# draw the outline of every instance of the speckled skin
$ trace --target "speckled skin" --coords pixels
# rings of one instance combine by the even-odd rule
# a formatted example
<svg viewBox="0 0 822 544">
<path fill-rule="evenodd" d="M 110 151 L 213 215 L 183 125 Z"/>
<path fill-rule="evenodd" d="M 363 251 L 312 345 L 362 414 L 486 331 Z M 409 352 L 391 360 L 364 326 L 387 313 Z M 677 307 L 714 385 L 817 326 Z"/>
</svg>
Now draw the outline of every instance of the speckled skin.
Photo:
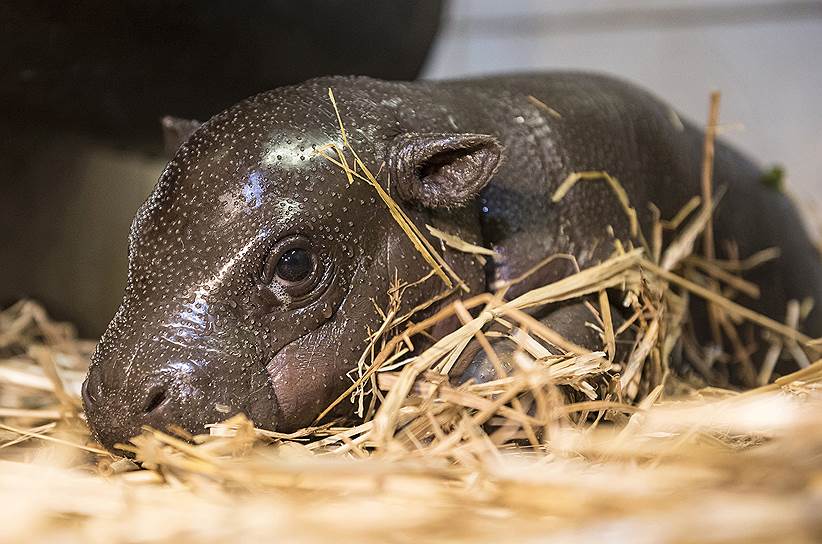
<svg viewBox="0 0 822 544">
<path fill-rule="evenodd" d="M 381 324 L 373 305 L 387 306 L 386 288 L 394 277 L 411 283 L 430 271 L 368 183 L 348 183 L 340 170 L 312 150 L 342 141 L 327 89 L 333 88 L 353 147 L 375 173 L 397 153 L 397 142 L 410 134 L 485 135 L 502 146 L 482 148 L 489 154 L 462 166 L 469 170 L 483 163 L 491 177 L 459 194 L 460 207 L 414 198 L 399 173 L 389 188 L 418 225 L 428 224 L 496 250 L 502 257 L 484 269 L 467 255 L 445 249 L 445 257 L 475 293 L 496 281 L 519 275 L 550 253 L 571 253 L 584 268 L 610 254 L 614 244 L 608 226 L 623 240 L 629 239 L 626 216 L 604 183 L 581 183 L 557 204 L 549 197 L 570 172 L 602 169 L 621 180 L 647 231 L 652 217 L 648 204 L 654 203 L 668 219 L 699 190 L 702 134 L 651 95 L 620 80 L 582 73 L 552 73 L 459 81 L 400 83 L 360 78 L 323 78 L 257 95 L 221 113 L 200 127 L 176 154 L 133 222 L 129 243 L 129 277 L 123 303 L 100 342 L 83 392 L 89 421 L 98 438 L 109 448 L 137 433 L 142 424 L 162 428 L 174 423 L 192 432 L 242 411 L 260 427 L 287 432 L 308 424 L 351 382 L 345 375 L 356 365 L 369 333 Z M 754 307 L 782 320 L 786 301 L 822 294 L 822 274 L 817 256 L 787 198 L 761 185 L 759 168 L 723 144 L 718 145 L 714 180 L 729 187 L 714 228 L 721 255 L 728 240 L 736 242 L 741 258 L 775 244 L 783 256 L 749 276 L 765 287 Z M 311 288 L 296 294 L 262 277 L 267 261 L 295 238 L 318 256 L 318 276 Z M 434 278 L 406 292 L 403 306 L 410 308 L 443 289 Z M 571 268 L 562 263 L 521 284 L 511 295 L 567 274 Z M 806 324 L 812 334 L 822 334 L 821 312 L 815 311 Z M 528 96 L 534 96 L 557 113 L 542 108 Z M 343 402 L 340 414 L 352 409 Z"/>
</svg>

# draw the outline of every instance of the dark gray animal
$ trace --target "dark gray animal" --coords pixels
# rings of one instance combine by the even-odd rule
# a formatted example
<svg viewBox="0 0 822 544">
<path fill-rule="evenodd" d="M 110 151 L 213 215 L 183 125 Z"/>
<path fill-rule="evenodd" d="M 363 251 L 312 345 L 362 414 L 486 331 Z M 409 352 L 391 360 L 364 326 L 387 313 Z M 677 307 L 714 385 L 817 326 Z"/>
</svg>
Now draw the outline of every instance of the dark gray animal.
<svg viewBox="0 0 822 544">
<path fill-rule="evenodd" d="M 613 234 L 626 242 L 630 238 L 627 217 L 605 183 L 581 183 L 557 204 L 550 200 L 555 189 L 571 172 L 603 170 L 619 179 L 639 213 L 641 227 L 649 233 L 654 202 L 664 219 L 672 217 L 699 190 L 703 135 L 662 102 L 637 87 L 609 77 L 579 73 L 552 73 L 458 81 L 401 83 L 346 77 L 317 79 L 257 95 L 221 113 L 196 130 L 178 151 L 133 222 L 129 243 L 128 284 L 121 307 L 102 338 L 83 390 L 90 426 L 108 448 L 138 433 L 141 424 L 163 429 L 173 423 L 192 432 L 242 411 L 260 427 L 287 432 L 308 424 L 351 383 L 346 376 L 361 355 L 368 333 L 381 324 L 372 301 L 385 308 L 386 288 L 395 276 L 411 283 L 430 271 L 369 184 L 358 181 L 349 185 L 341 170 L 314 152 L 330 143 L 343 147 L 338 124 L 327 90 L 333 88 L 352 145 L 371 170 L 390 180 L 390 191 L 418 225 L 429 224 L 500 254 L 484 268 L 464 252 L 446 251 L 444 257 L 475 293 L 519 275 L 548 254 L 571 253 L 582 268 L 597 263 L 613 251 Z M 761 183 L 762 171 L 744 156 L 719 142 L 715 162 L 714 183 L 728 188 L 714 225 L 720 258 L 731 241 L 741 258 L 775 245 L 782 255 L 745 276 L 763 287 L 762 297 L 748 304 L 781 321 L 788 300 L 822 296 L 822 266 L 788 198 Z M 584 318 L 575 306 L 543 309 L 539 317 L 585 337 Z M 512 289 L 511 296 L 571 273 L 573 265 L 561 259 Z M 407 291 L 403 303 L 409 309 L 443 290 L 437 280 Z M 804 325 L 810 334 L 822 334 L 822 312 L 814 309 Z"/>
</svg>

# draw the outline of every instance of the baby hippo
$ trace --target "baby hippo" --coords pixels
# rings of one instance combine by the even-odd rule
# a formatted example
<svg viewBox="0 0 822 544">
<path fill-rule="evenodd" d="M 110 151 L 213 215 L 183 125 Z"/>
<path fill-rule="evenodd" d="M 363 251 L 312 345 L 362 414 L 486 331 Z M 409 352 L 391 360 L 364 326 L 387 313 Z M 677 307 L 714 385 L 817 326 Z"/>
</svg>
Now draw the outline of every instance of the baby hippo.
<svg viewBox="0 0 822 544">
<path fill-rule="evenodd" d="M 620 180 L 647 234 L 654 220 L 651 202 L 669 219 L 700 191 L 703 134 L 646 91 L 614 78 L 583 73 L 561 72 L 443 82 L 389 82 L 359 77 L 327 77 L 259 94 L 226 110 L 197 128 L 178 150 L 135 218 L 130 232 L 128 281 L 122 304 L 99 343 L 82 393 L 89 423 L 98 440 L 109 449 L 139 433 L 143 424 L 162 430 L 174 425 L 193 433 L 242 411 L 260 428 L 288 432 L 309 424 L 351 384 L 348 376 L 381 320 L 374 306 L 387 307 L 391 281 L 415 282 L 431 271 L 372 186 L 359 180 L 349 183 L 343 171 L 317 152 L 332 144 L 344 149 L 338 119 L 327 89 L 332 88 L 351 146 L 418 227 L 428 224 L 471 243 L 493 249 L 496 256 L 483 266 L 470 254 L 446 250 L 443 257 L 475 294 L 520 275 L 551 254 L 571 254 L 582 269 L 602 261 L 612 253 L 615 239 L 631 240 L 630 224 L 618 200 L 604 183 L 581 183 L 557 203 L 550 197 L 571 172 L 604 171 Z M 774 246 L 781 255 L 746 274 L 745 278 L 762 286 L 761 297 L 743 303 L 782 321 L 788 300 L 822 299 L 822 266 L 793 206 L 783 194 L 762 183 L 762 171 L 738 152 L 719 142 L 714 163 L 714 186 L 727 188 L 713 223 L 719 259 L 731 257 L 724 249 L 733 246 L 740 259 Z M 541 308 L 535 316 L 585 342 L 585 314 L 570 306 Z M 573 263 L 560 258 L 508 291 L 510 298 L 574 272 Z M 401 313 L 444 291 L 436 276 L 405 292 Z M 808 334 L 822 335 L 822 313 L 817 308 L 803 322 Z M 351 417 L 349 403 L 341 403 L 332 415 Z"/>
</svg>

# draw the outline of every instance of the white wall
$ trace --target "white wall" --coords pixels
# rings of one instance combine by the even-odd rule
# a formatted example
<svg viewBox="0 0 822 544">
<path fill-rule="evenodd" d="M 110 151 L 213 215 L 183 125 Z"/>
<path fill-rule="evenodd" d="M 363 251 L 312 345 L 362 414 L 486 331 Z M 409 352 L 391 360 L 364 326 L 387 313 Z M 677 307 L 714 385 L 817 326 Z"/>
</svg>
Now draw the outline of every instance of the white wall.
<svg viewBox="0 0 822 544">
<path fill-rule="evenodd" d="M 498 72 L 561 68 L 589 69 L 619 74 L 650 88 L 696 122 L 705 123 L 709 91 L 722 90 L 721 123 L 730 125 L 724 135 L 766 165 L 777 163 L 786 166 L 788 186 L 808 212 L 822 216 L 822 1 L 754 0 L 553 0 L 453 0 L 443 31 L 430 57 L 424 77 L 439 78 Z"/>
</svg>

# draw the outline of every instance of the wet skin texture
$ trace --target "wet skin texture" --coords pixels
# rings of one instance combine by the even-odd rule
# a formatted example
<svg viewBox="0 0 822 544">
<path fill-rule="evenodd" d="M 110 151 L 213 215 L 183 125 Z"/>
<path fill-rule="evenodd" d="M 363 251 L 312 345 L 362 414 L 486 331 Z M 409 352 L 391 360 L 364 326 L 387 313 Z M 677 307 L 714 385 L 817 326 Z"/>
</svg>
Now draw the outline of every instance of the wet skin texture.
<svg viewBox="0 0 822 544">
<path fill-rule="evenodd" d="M 322 145 L 343 145 L 327 89 L 333 88 L 353 146 L 371 170 L 391 179 L 389 190 L 419 226 L 427 224 L 496 250 L 501 257 L 484 268 L 468 255 L 444 249 L 444 256 L 475 293 L 498 281 L 516 277 L 549 254 L 570 253 L 583 268 L 597 263 L 613 251 L 613 235 L 628 241 L 628 224 L 620 205 L 603 183 L 580 183 L 558 204 L 549 197 L 570 172 L 604 169 L 623 183 L 647 233 L 653 219 L 648 203 L 654 203 L 668 219 L 699 191 L 702 134 L 656 98 L 626 82 L 578 72 L 444 82 L 395 83 L 363 78 L 322 78 L 260 94 L 221 113 L 197 129 L 179 149 L 134 220 L 129 240 L 129 276 L 122 304 L 100 342 L 83 390 L 87 415 L 94 433 L 107 448 L 138 433 L 142 424 L 162 429 L 174 424 L 193 432 L 242 411 L 260 427 L 287 432 L 308 424 L 351 383 L 347 376 L 381 321 L 373 306 L 387 307 L 386 288 L 394 277 L 412 283 L 430 271 L 369 184 L 359 181 L 349 185 L 341 170 L 313 152 Z M 786 301 L 822 294 L 822 277 L 818 257 L 787 197 L 761 184 L 761 171 L 749 160 L 720 142 L 715 163 L 714 183 L 728 188 L 714 225 L 720 258 L 734 245 L 742 259 L 772 245 L 780 248 L 782 256 L 745 276 L 764 287 L 759 300 L 740 300 L 777 319 L 783 319 Z M 571 272 L 571 265 L 561 259 L 510 292 L 510 297 Z M 404 292 L 403 309 L 410 309 L 444 289 L 436 277 Z M 807 333 L 822 334 L 822 312 L 814 310 L 804 324 Z M 336 415 L 350 415 L 352 406 L 344 401 Z M 545 110 L 530 95 L 556 111 Z"/>
</svg>

